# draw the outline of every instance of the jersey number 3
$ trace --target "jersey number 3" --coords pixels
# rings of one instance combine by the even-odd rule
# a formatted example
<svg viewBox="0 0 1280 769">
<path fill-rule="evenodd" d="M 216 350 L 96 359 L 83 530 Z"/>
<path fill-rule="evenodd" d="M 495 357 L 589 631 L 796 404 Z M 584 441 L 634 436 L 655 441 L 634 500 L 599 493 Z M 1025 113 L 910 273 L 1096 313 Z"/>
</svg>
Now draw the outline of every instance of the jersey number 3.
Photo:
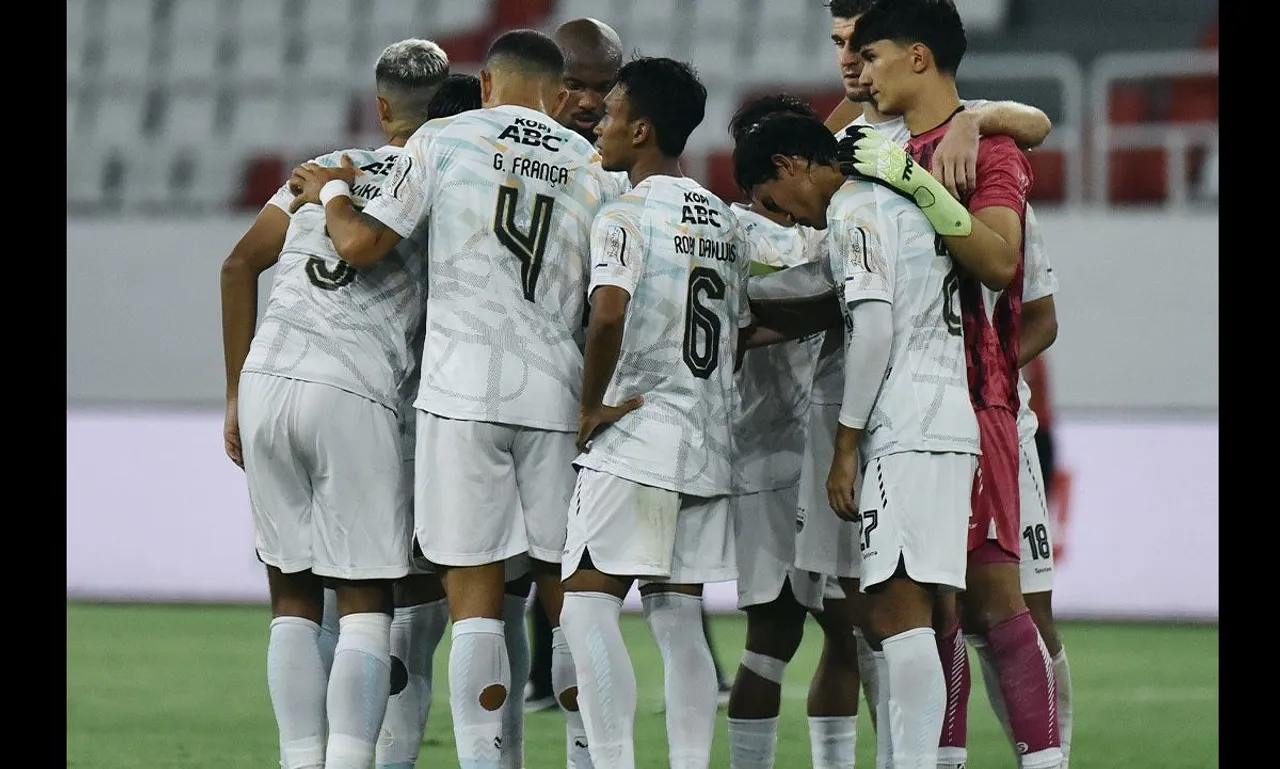
<svg viewBox="0 0 1280 769">
<path fill-rule="evenodd" d="M 723 301 L 726 295 L 726 286 L 719 274 L 707 267 L 694 267 L 689 276 L 683 349 L 683 359 L 694 376 L 706 380 L 716 370 L 719 359 L 721 333 L 723 324 L 719 315 L 705 304 L 704 300 Z"/>
<path fill-rule="evenodd" d="M 494 231 L 499 241 L 521 261 L 521 280 L 524 298 L 531 302 L 535 301 L 535 291 L 550 230 L 554 201 L 552 197 L 536 193 L 528 232 L 521 232 L 514 221 L 520 192 L 515 186 L 499 186 L 493 226 Z"/>
</svg>

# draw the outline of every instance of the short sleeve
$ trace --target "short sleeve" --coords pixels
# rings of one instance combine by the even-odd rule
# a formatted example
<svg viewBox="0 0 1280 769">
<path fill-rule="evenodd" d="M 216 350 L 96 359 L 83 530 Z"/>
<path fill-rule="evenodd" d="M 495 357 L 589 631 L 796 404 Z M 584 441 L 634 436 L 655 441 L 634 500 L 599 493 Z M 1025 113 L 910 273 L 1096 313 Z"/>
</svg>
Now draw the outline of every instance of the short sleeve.
<svg viewBox="0 0 1280 769">
<path fill-rule="evenodd" d="M 1023 302 L 1031 302 L 1057 293 L 1058 283 L 1049 260 L 1041 229 L 1030 204 L 1026 209 L 1025 225 L 1024 288 L 1022 298 Z"/>
<path fill-rule="evenodd" d="M 967 209 L 975 212 L 987 207 L 1000 206 L 1012 209 L 1021 216 L 1025 213 L 1027 197 L 1032 181 L 1032 171 L 1028 160 L 1010 137 L 998 135 L 980 138 L 976 172 L 976 188 L 967 202 Z"/>
<path fill-rule="evenodd" d="M 430 140 L 414 136 L 393 165 L 381 189 L 381 194 L 365 206 L 363 212 L 383 223 L 403 238 L 409 238 L 430 213 L 430 202 L 429 163 L 431 159 Z"/>
<path fill-rule="evenodd" d="M 611 206 L 600 212 L 593 221 L 591 239 L 591 275 L 589 295 L 599 286 L 608 285 L 620 288 L 633 296 L 644 267 L 644 250 L 638 221 L 619 206 Z"/>
<path fill-rule="evenodd" d="M 877 216 L 864 209 L 851 219 L 840 223 L 841 231 L 834 240 L 830 241 L 832 249 L 840 247 L 844 266 L 843 292 L 846 305 L 871 300 L 893 303 L 893 270 L 885 250 L 885 244 L 895 237 L 895 233 L 889 231 L 893 226 L 888 216 Z"/>
</svg>

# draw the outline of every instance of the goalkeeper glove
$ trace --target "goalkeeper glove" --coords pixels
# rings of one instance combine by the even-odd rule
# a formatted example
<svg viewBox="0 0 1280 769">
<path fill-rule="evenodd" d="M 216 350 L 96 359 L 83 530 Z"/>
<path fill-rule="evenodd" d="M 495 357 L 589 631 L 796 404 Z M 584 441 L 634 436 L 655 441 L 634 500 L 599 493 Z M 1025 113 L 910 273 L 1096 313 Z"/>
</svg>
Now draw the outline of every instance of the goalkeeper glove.
<svg viewBox="0 0 1280 769">
<path fill-rule="evenodd" d="M 852 126 L 838 144 L 838 159 L 845 173 L 881 182 L 903 193 L 913 199 L 938 233 L 945 236 L 969 236 L 972 228 L 971 215 L 932 174 L 915 162 L 903 148 L 878 131 L 864 126 Z"/>
</svg>

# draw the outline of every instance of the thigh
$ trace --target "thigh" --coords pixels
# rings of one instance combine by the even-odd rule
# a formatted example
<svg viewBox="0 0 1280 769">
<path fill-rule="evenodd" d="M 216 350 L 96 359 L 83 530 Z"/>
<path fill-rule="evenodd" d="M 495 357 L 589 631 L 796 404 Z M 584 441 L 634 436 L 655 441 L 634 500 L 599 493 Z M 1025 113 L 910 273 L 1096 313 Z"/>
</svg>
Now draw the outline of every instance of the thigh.
<svg viewBox="0 0 1280 769">
<path fill-rule="evenodd" d="M 991 540 L 998 551 L 1003 551 L 1010 563 L 1016 562 L 1019 553 L 1020 515 L 1019 473 L 1020 455 L 1015 418 L 1008 410 L 996 407 L 976 411 L 980 431 L 981 451 L 972 492 L 970 524 L 968 538 L 968 551 L 992 552 L 992 547 L 982 547 Z"/>
<path fill-rule="evenodd" d="M 767 604 L 778 598 L 784 584 L 794 569 L 796 530 L 795 513 L 799 487 L 786 488 L 733 496 L 732 501 L 735 553 L 739 574 L 737 581 L 738 608 Z"/>
<path fill-rule="evenodd" d="M 972 454 L 905 452 L 872 459 L 864 468 L 864 481 L 858 501 L 862 525 L 862 589 L 884 582 L 894 575 L 901 560 L 909 577 L 915 582 L 963 589 L 966 564 L 966 532 L 976 459 Z"/>
<path fill-rule="evenodd" d="M 1019 490 L 1021 517 L 1020 558 L 1021 591 L 1025 594 L 1047 592 L 1053 589 L 1054 565 L 1052 537 L 1044 482 L 1035 442 L 1027 441 L 1021 445 L 1021 460 L 1019 470 Z"/>
<path fill-rule="evenodd" d="M 550 563 L 560 563 L 564 551 L 569 506 L 576 480 L 573 462 L 577 454 L 573 433 L 522 428 L 515 435 L 513 450 L 514 468 L 518 494 L 524 517 L 524 524 L 531 558 Z"/>
<path fill-rule="evenodd" d="M 738 576 L 734 538 L 733 497 L 727 495 L 714 497 L 697 497 L 680 495 L 680 508 L 676 521 L 675 546 L 669 583 L 698 585 L 735 580 Z"/>
<path fill-rule="evenodd" d="M 394 579 L 407 575 L 410 561 L 411 492 L 401 444 L 399 418 L 396 412 L 368 399 L 327 385 L 309 383 L 303 388 L 304 429 L 300 430 L 314 447 L 315 458 L 312 532 L 314 572 L 322 576 L 350 580 Z"/>
<path fill-rule="evenodd" d="M 241 376 L 238 402 L 242 449 L 245 462 L 245 473 L 255 531 L 255 546 L 261 561 L 286 573 L 293 573 L 311 568 L 312 481 L 308 458 L 295 451 L 293 429 L 296 423 L 298 381 L 260 374 L 246 373 Z"/>
<path fill-rule="evenodd" d="M 583 467 L 578 473 L 571 497 L 566 545 L 562 565 L 562 579 L 569 579 L 589 555 L 591 569 L 611 576 L 665 579 L 671 575 L 673 553 L 676 540 L 677 516 L 680 510 L 680 495 L 673 491 L 658 488 Z"/>
<path fill-rule="evenodd" d="M 516 428 L 491 423 L 448 419 L 419 410 L 415 445 L 414 534 L 426 560 L 442 566 L 477 566 L 495 563 L 528 551 L 517 488 L 511 446 Z"/>
</svg>

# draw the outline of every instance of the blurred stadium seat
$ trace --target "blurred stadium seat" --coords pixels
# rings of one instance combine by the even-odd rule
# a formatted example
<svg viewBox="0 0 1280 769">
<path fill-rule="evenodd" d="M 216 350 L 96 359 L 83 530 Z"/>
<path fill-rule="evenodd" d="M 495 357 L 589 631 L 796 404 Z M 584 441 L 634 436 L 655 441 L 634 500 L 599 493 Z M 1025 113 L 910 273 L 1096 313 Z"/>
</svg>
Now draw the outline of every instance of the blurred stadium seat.
<svg viewBox="0 0 1280 769">
<path fill-rule="evenodd" d="M 490 39 L 502 30 L 524 25 L 550 30 L 566 19 L 588 15 L 608 22 L 621 33 L 626 52 L 689 58 L 708 85 L 706 120 L 690 139 L 686 166 L 726 197 L 734 198 L 726 123 L 738 105 L 753 95 L 784 90 L 803 95 L 824 118 L 842 97 L 833 85 L 834 55 L 828 41 L 829 13 L 820 2 L 797 4 L 767 0 L 558 0 L 409 0 L 365 4 L 356 0 L 99 0 L 68 3 L 67 38 L 69 181 L 76 181 L 68 199 L 80 207 L 102 203 L 104 147 L 119 151 L 120 183 L 128 190 L 127 170 L 160 160 L 133 161 L 154 145 L 172 156 L 165 172 L 176 181 L 175 207 L 245 205 L 262 198 L 260 188 L 201 194 L 202 185 L 247 184 L 306 149 L 380 141 L 369 87 L 373 60 L 387 44 L 411 35 L 430 35 L 445 47 L 458 71 L 475 71 Z M 1014 13 L 1010 0 L 960 0 L 973 54 L 1046 53 L 1044 40 L 1055 40 L 1087 69 L 1091 55 L 1116 48 L 1095 34 L 1098 1 L 1065 5 L 1029 0 Z M 1109 202 L 1161 204 L 1170 198 L 1163 148 L 1091 148 L 1086 141 L 1054 142 L 1029 154 L 1036 178 L 1030 197 L 1037 202 L 1071 202 L 1071 168 L 1086 166 L 1085 153 L 1110 152 Z M 1107 102 L 1112 124 L 1217 124 L 1217 77 L 1167 78 L 1159 99 L 1150 84 L 1117 83 Z M 1189 0 L 1189 5 L 1162 11 L 1149 39 L 1170 40 L 1180 33 L 1186 44 L 1217 50 L 1218 22 L 1208 0 Z M 1063 78 L 1057 96 L 1034 88 L 995 98 L 1016 98 L 1041 105 L 1055 120 L 1055 136 L 1085 128 L 1062 121 L 1068 79 Z M 1187 154 L 1193 178 L 1207 161 L 1202 140 Z M 1135 19 L 1165 7 L 1157 0 L 1133 0 L 1142 7 L 1124 11 Z M 231 165 L 218 175 L 203 155 L 221 157 Z M 121 202 L 143 204 L 145 195 Z"/>
</svg>

